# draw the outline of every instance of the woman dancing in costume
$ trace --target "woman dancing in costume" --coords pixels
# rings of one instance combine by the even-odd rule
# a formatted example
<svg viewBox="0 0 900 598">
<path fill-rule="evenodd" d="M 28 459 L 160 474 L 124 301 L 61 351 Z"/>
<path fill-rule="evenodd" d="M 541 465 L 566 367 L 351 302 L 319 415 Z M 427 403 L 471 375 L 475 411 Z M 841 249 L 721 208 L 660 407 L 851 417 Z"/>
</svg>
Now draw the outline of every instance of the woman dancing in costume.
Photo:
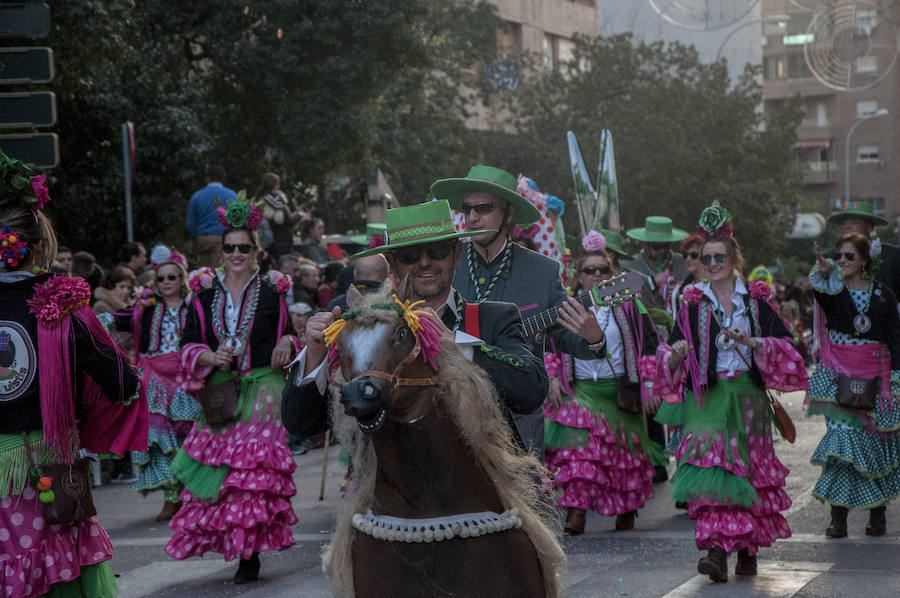
<svg viewBox="0 0 900 598">
<path fill-rule="evenodd" d="M 225 266 L 198 274 L 197 279 L 202 288 L 192 302 L 181 343 L 185 376 L 183 387 L 189 392 L 231 381 L 239 380 L 239 401 L 232 419 L 209 425 L 207 414 L 195 425 L 170 467 L 185 487 L 180 496 L 184 504 L 169 525 L 175 533 L 164 550 L 175 559 L 183 559 L 212 551 L 222 553 L 227 561 L 241 558 L 234 583 L 245 583 L 258 580 L 260 552 L 286 549 L 294 544 L 291 526 L 298 521 L 289 499 L 297 492 L 291 475 L 297 467 L 288 448 L 286 432 L 281 423 L 280 398 L 285 379 L 282 367 L 292 360 L 298 340 L 287 332 L 291 328 L 284 297 L 292 282 L 275 269 L 262 276 L 258 274 L 257 258 L 259 247 L 255 232 L 262 218 L 260 211 L 243 200 L 243 192 L 225 208 L 218 207 L 219 219 L 227 228 L 222 237 Z"/>
<path fill-rule="evenodd" d="M 633 530 L 637 512 L 653 494 L 654 465 L 666 462 L 661 449 L 649 439 L 642 409 L 634 413 L 620 409 L 617 403 L 617 378 L 631 387 L 638 398 L 642 394 L 651 402 L 650 390 L 641 383 L 644 378 L 652 380 L 655 370 L 655 353 L 659 340 L 655 327 L 647 314 L 640 314 L 634 304 L 629 302 L 618 306 L 594 306 L 592 310 L 607 339 L 607 358 L 600 360 L 574 360 L 574 398 L 563 397 L 557 382 L 551 389 L 545 411 L 546 466 L 554 475 L 554 485 L 564 490 L 557 504 L 566 509 L 565 533 L 576 536 L 584 532 L 586 511 L 592 509 L 603 515 L 616 515 L 616 530 Z M 602 234 L 592 230 L 582 241 L 584 255 L 577 263 L 577 282 L 574 290 L 588 289 L 616 275 Z M 559 371 L 566 356 L 547 354 L 548 372 L 559 380 L 567 373 Z"/>
<path fill-rule="evenodd" d="M 817 263 L 810 276 L 817 302 L 816 335 L 821 352 L 821 359 L 811 378 L 807 398 L 809 414 L 826 415 L 826 432 L 813 454 L 811 462 L 822 467 L 822 473 L 813 490 L 813 496 L 831 506 L 831 522 L 825 533 L 829 538 L 847 537 L 847 517 L 849 509 L 869 509 L 869 522 L 865 529 L 866 535 L 879 536 L 886 534 L 886 504 L 900 493 L 900 407 L 896 398 L 900 391 L 900 321 L 895 298 L 889 289 L 875 279 L 874 259 L 870 255 L 871 241 L 860 233 L 842 235 L 836 244 L 836 261 L 826 261 L 816 246 Z M 840 395 L 839 378 L 845 378 L 847 390 L 852 391 L 855 384 L 868 388 L 873 405 L 849 407 Z"/>
<path fill-rule="evenodd" d="M 659 346 L 657 390 L 667 402 L 684 402 L 684 436 L 676 454 L 678 466 L 672 489 L 672 499 L 687 502 L 688 514 L 695 522 L 696 547 L 709 553 L 700 559 L 697 570 L 717 583 L 727 581 L 727 555 L 735 550 L 738 554 L 735 575 L 756 575 L 758 549 L 792 533 L 782 512 L 792 504 L 784 489 L 788 469 L 779 461 L 773 449 L 771 407 L 764 388 L 788 391 L 807 389 L 807 376 L 803 362 L 793 345 L 791 335 L 770 302 L 771 289 L 761 280 L 747 286 L 735 272 L 741 270 L 742 260 L 739 246 L 726 219 L 727 211 L 716 203 L 702 212 L 698 231 L 706 237 L 700 252 L 707 279 L 684 290 L 676 325 L 667 344 Z"/>
</svg>

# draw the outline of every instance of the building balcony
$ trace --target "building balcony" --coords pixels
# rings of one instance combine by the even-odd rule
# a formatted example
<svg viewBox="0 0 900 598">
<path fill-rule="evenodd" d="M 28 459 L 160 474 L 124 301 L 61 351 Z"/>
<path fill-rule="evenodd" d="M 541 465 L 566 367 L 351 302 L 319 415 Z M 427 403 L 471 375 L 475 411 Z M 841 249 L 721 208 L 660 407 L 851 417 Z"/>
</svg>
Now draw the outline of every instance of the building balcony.
<svg viewBox="0 0 900 598">
<path fill-rule="evenodd" d="M 838 165 L 836 161 L 820 161 L 816 162 L 807 162 L 803 163 L 804 174 L 803 185 L 830 185 L 836 183 Z"/>
<path fill-rule="evenodd" d="M 786 79 L 769 79 L 764 81 L 763 86 L 763 100 L 782 100 L 791 98 L 798 93 L 803 97 L 818 97 L 835 95 L 837 92 L 825 86 L 814 77 L 804 77 L 806 78 Z"/>
</svg>

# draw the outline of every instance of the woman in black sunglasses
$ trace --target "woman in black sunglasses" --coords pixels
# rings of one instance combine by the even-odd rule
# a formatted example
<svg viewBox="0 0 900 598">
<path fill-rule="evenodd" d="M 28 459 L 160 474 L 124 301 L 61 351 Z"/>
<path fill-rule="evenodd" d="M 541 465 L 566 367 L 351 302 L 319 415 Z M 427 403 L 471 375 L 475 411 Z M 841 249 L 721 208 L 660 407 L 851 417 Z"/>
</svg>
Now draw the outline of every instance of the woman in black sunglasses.
<svg viewBox="0 0 900 598">
<path fill-rule="evenodd" d="M 290 324 L 284 296 L 291 285 L 290 278 L 273 269 L 261 277 L 257 263 L 259 248 L 255 232 L 262 219 L 260 211 L 243 200 L 243 192 L 225 208 L 219 208 L 220 221 L 228 227 L 222 238 L 225 264 L 215 271 L 197 275 L 198 291 L 189 311 L 182 339 L 182 361 L 186 370 L 184 389 L 196 392 L 205 416 L 192 430 L 170 467 L 186 487 L 180 496 L 184 504 L 169 525 L 175 533 L 164 550 L 172 557 L 180 560 L 213 551 L 222 553 L 226 560 L 241 559 L 233 580 L 239 584 L 257 581 L 260 567 L 259 552 L 285 549 L 294 544 L 291 526 L 298 521 L 289 500 L 297 492 L 291 475 L 296 466 L 287 444 L 287 434 L 281 423 L 279 400 L 284 383 L 283 367 L 290 362 L 299 343 L 290 332 Z M 230 405 L 227 413 L 221 405 Z"/>
<path fill-rule="evenodd" d="M 645 427 L 641 404 L 643 367 L 653 371 L 652 361 L 659 339 L 652 321 L 630 302 L 615 306 L 592 306 L 592 310 L 607 339 L 607 359 L 582 360 L 563 354 L 546 353 L 547 369 L 552 378 L 546 407 L 545 464 L 555 474 L 554 485 L 563 490 L 557 505 L 566 509 L 565 533 L 576 536 L 584 531 L 587 510 L 593 510 L 602 515 L 616 516 L 615 527 L 619 530 L 633 529 L 637 512 L 653 495 L 654 466 L 665 463 L 666 459 L 658 445 L 650 440 Z M 593 288 L 597 284 L 616 275 L 602 235 L 593 231 L 581 242 L 585 253 L 576 262 L 574 291 Z M 617 398 L 619 387 L 630 392 L 635 401 L 628 410 L 620 408 Z"/>
<path fill-rule="evenodd" d="M 892 385 L 900 378 L 900 320 L 895 299 L 889 288 L 876 280 L 878 252 L 871 249 L 872 242 L 862 234 L 853 233 L 840 236 L 835 246 L 835 260 L 826 260 L 815 245 L 817 264 L 810 276 L 818 309 L 817 319 L 826 326 L 815 326 L 816 338 L 821 348 L 821 359 L 811 378 L 807 397 L 809 414 L 820 414 L 826 417 L 826 431 L 810 460 L 823 468 L 812 495 L 831 507 L 831 522 L 825 533 L 828 538 L 847 537 L 847 510 L 869 509 L 869 519 L 865 535 L 880 536 L 886 534 L 886 504 L 900 493 L 900 405 Z"/>
<path fill-rule="evenodd" d="M 757 575 L 757 550 L 792 534 L 782 513 L 792 504 L 784 488 L 788 471 L 774 453 L 772 434 L 773 418 L 766 387 L 783 391 L 806 390 L 808 381 L 804 363 L 792 344 L 792 336 L 769 301 L 773 291 L 761 280 L 746 285 L 739 274 L 742 264 L 740 246 L 734 238 L 725 209 L 715 204 L 703 211 L 698 231 L 705 239 L 699 251 L 705 280 L 686 287 L 670 338 L 657 352 L 659 370 L 655 383 L 665 402 L 682 403 L 684 412 L 684 436 L 676 452 L 677 470 L 671 493 L 673 500 L 687 503 L 688 515 L 695 520 L 695 539 L 698 549 L 709 551 L 697 563 L 697 570 L 717 583 L 728 580 L 727 554 L 737 552 L 736 575 Z"/>
<path fill-rule="evenodd" d="M 143 494 L 162 489 L 164 499 L 163 508 L 156 517 L 156 521 L 169 521 L 181 505 L 178 496 L 183 487 L 170 469 L 171 462 L 200 413 L 199 404 L 181 389 L 179 377 L 181 372 L 180 343 L 187 312 L 185 297 L 188 291 L 184 256 L 163 245 L 157 245 L 152 249 L 150 257 L 151 265 L 156 277 L 157 292 L 148 288 L 138 297 L 135 307 L 115 313 L 113 325 L 116 330 L 131 333 L 137 350 L 136 365 L 142 375 L 142 389 L 146 393 L 151 416 L 148 451 L 132 451 L 131 460 L 138 468 L 138 476 L 132 487 Z"/>
</svg>

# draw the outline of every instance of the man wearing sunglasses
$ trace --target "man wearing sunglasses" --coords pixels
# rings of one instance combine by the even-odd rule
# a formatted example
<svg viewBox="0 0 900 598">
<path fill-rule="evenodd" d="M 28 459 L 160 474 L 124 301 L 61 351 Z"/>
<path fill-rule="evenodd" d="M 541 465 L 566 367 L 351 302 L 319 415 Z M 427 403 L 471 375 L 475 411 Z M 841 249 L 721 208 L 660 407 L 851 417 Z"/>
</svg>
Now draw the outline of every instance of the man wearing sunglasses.
<svg viewBox="0 0 900 598">
<path fill-rule="evenodd" d="M 852 201 L 845 202 L 842 211 L 831 215 L 828 219 L 828 223 L 840 226 L 842 234 L 858 233 L 870 238 L 877 238 L 876 226 L 885 226 L 889 224 L 888 220 L 875 215 L 873 206 L 870 202 Z M 881 247 L 881 263 L 875 279 L 889 287 L 896 297 L 900 297 L 900 252 L 900 247 L 882 242 Z M 824 257 L 834 259 L 836 258 L 833 247 L 824 253 Z"/>
<path fill-rule="evenodd" d="M 673 227 L 672 220 L 661 216 L 645 217 L 645 226 L 628 230 L 625 235 L 642 243 L 642 249 L 628 260 L 622 262 L 623 268 L 643 274 L 647 279 L 640 299 L 648 307 L 665 309 L 670 298 L 670 294 L 678 283 L 686 279 L 688 275 L 687 265 L 681 255 L 671 250 L 672 244 L 681 241 L 689 235 L 686 231 Z"/>
<path fill-rule="evenodd" d="M 393 272 L 405 288 L 405 299 L 421 300 L 438 314 L 445 326 L 452 332 L 463 353 L 486 372 L 497 389 L 507 415 L 529 413 L 540 407 L 548 389 L 548 381 L 543 362 L 529 351 L 525 344 L 519 311 L 514 304 L 492 301 L 480 303 L 475 310 L 467 308 L 467 302 L 451 285 L 463 250 L 458 239 L 471 233 L 456 233 L 447 201 L 435 201 L 413 206 L 391 209 L 386 212 L 386 244 L 354 255 L 353 260 L 383 253 Z M 302 413 L 309 413 L 311 404 L 325 410 L 324 392 L 327 386 L 328 368 L 324 367 L 326 352 L 322 333 L 341 313 L 337 306 L 332 312 L 321 312 L 311 317 L 307 326 L 307 346 L 293 364 L 289 381 L 283 392 L 282 416 L 286 428 L 293 434 L 305 433 Z M 494 230 L 484 230 L 471 236 L 494 234 Z"/>
<path fill-rule="evenodd" d="M 599 353 L 605 355 L 605 339 L 595 317 L 574 300 L 569 303 L 560 276 L 560 263 L 512 242 L 510 235 L 516 223 L 525 228 L 541 218 L 540 214 L 517 190 L 517 179 L 509 172 L 486 165 L 476 165 L 471 168 L 466 178 L 449 178 L 436 181 L 430 186 L 433 197 L 448 200 L 452 208 L 464 214 L 467 231 L 473 233 L 471 242 L 464 245 L 461 254 L 461 261 L 453 279 L 453 285 L 467 301 L 493 300 L 511 302 L 519 307 L 523 319 L 560 305 L 559 324 L 549 328 L 546 334 L 553 342 L 546 345 L 583 359 L 596 359 Z M 515 417 L 519 434 L 534 455 L 542 459 L 544 426 L 541 394 L 536 412 Z M 542 358 L 545 348 L 545 340 L 543 335 L 536 339 L 526 339 L 535 354 Z M 493 229 L 489 234 L 480 234 Z"/>
</svg>

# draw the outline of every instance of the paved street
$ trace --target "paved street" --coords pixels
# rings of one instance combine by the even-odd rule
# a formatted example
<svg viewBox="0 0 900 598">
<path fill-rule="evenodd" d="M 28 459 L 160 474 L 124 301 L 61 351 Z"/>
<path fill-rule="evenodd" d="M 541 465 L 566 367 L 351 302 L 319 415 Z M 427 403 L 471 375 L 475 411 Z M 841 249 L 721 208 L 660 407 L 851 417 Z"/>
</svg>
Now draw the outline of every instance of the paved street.
<svg viewBox="0 0 900 598">
<path fill-rule="evenodd" d="M 564 540 L 569 562 L 569 596 L 574 598 L 604 596 L 675 597 L 699 596 L 737 598 L 787 596 L 807 597 L 896 596 L 900 583 L 900 509 L 895 502 L 888 507 L 888 536 L 873 539 L 863 535 L 868 513 L 850 513 L 848 539 L 826 540 L 823 533 L 828 521 L 828 510 L 809 495 L 819 472 L 807 462 L 824 429 L 823 419 L 800 417 L 802 394 L 796 393 L 782 398 L 798 427 L 798 441 L 794 446 L 780 440 L 776 445 L 779 456 L 791 470 L 788 491 L 795 502 L 787 516 L 795 536 L 760 552 L 760 572 L 756 578 L 731 578 L 727 584 L 714 585 L 696 573 L 696 562 L 700 555 L 694 546 L 692 524 L 683 511 L 676 511 L 668 498 L 670 483 L 656 485 L 657 495 L 640 514 L 633 532 L 614 532 L 612 517 L 589 516 L 585 535 Z M 170 535 L 168 528 L 152 520 L 162 504 L 159 495 L 143 498 L 122 486 L 104 486 L 94 491 L 100 520 L 109 532 L 117 551 L 111 565 L 119 575 L 123 598 L 288 597 L 318 598 L 330 596 L 328 579 L 321 572 L 319 552 L 329 537 L 343 473 L 337 461 L 337 451 L 331 451 L 324 502 L 317 501 L 323 451 L 317 450 L 296 458 L 299 466 L 295 478 L 299 491 L 293 502 L 300 521 L 293 531 L 298 544 L 289 551 L 263 554 L 261 582 L 239 587 L 230 583 L 237 563 L 225 563 L 218 554 L 176 563 L 162 551 Z"/>
</svg>

